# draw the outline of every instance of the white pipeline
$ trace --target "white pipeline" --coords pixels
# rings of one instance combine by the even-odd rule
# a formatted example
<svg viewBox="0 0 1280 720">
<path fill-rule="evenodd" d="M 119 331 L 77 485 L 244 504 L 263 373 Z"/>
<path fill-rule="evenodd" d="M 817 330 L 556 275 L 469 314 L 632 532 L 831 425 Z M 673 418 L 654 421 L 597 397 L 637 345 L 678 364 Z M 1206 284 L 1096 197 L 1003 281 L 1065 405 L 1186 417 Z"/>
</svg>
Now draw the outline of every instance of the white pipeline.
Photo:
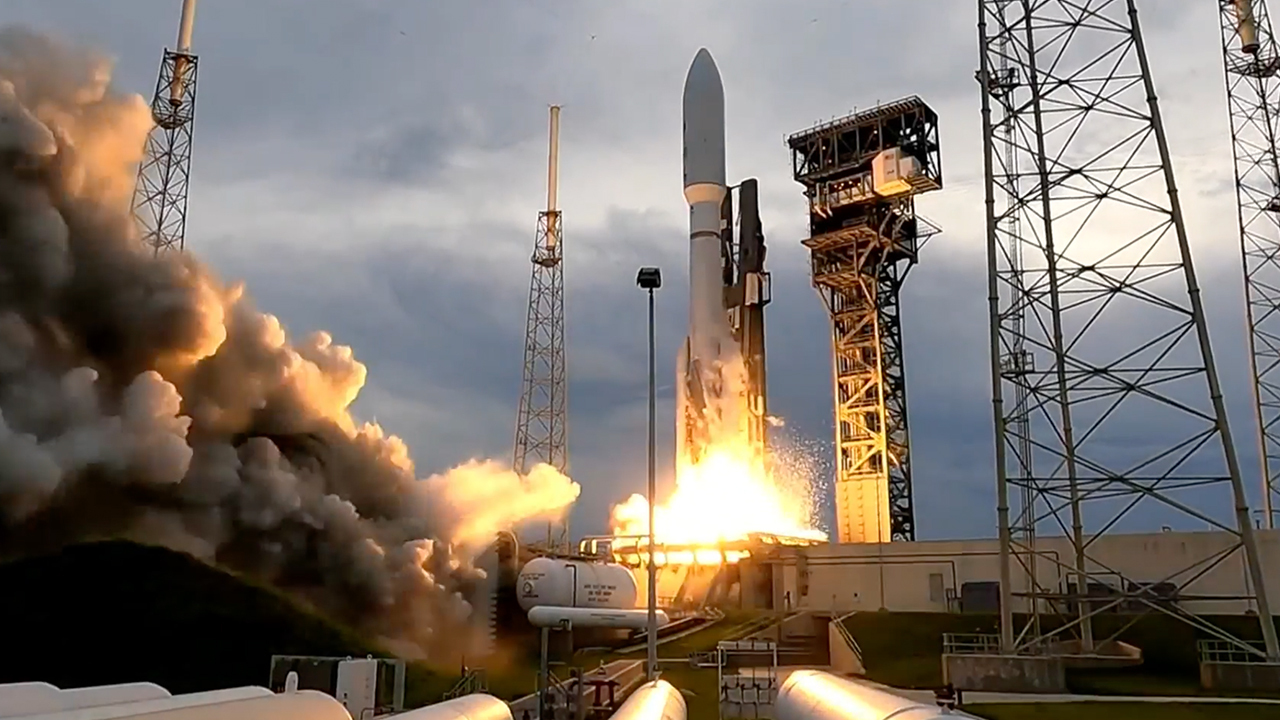
<svg viewBox="0 0 1280 720">
<path fill-rule="evenodd" d="M 628 699 L 612 716 L 610 720 L 687 720 L 687 708 L 683 697 L 679 691 L 667 681 L 657 680 L 642 685 L 635 690 Z"/>
<path fill-rule="evenodd" d="M 776 700 L 774 717 L 779 720 L 954 720 L 958 717 L 969 717 L 961 713 L 947 712 L 935 705 L 926 705 L 827 673 L 813 670 L 798 670 L 791 673 L 780 689 Z"/>
</svg>

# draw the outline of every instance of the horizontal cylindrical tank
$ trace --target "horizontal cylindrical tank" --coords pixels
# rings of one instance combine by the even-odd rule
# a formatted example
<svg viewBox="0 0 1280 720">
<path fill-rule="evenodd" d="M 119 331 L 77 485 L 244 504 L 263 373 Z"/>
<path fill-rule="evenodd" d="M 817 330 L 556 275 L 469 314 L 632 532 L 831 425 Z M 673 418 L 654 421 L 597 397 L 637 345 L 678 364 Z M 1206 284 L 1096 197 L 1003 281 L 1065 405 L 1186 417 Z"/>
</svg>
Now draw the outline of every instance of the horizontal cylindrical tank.
<svg viewBox="0 0 1280 720">
<path fill-rule="evenodd" d="M 396 720 L 513 720 L 511 709 L 506 702 L 487 694 L 471 694 L 443 702 L 395 715 Z"/>
<path fill-rule="evenodd" d="M 613 715 L 611 720 L 687 720 L 687 707 L 683 696 L 675 687 L 665 680 L 656 680 L 640 685 Z"/>
<path fill-rule="evenodd" d="M 0 685 L 0 718 L 16 717 L 59 712 L 69 710 L 167 698 L 171 695 L 165 688 L 150 682 L 130 683 L 69 689 L 60 689 L 48 683 L 40 682 Z"/>
<path fill-rule="evenodd" d="M 637 597 L 637 585 L 630 569 L 618 564 L 540 557 L 530 561 L 521 569 L 517 581 L 517 596 L 521 608 L 527 611 L 536 606 L 624 609 L 635 609 Z"/>
<path fill-rule="evenodd" d="M 97 718 L 142 718 L 146 720 L 352 720 L 351 716 L 337 699 L 318 691 L 305 690 L 294 693 L 275 694 L 231 700 L 223 702 L 145 711 L 128 711 L 123 714 L 75 714 L 106 711 L 129 706 L 125 705 L 74 711 L 55 715 L 39 716 L 39 720 Z M 176 700 L 184 696 L 175 696 L 170 700 Z"/>
<path fill-rule="evenodd" d="M 110 720 L 116 718 L 130 718 L 144 714 L 150 720 L 169 716 L 161 714 L 177 710 L 230 703 L 273 696 L 271 691 L 262 687 L 248 686 L 244 687 L 179 695 L 168 697 L 102 706 L 44 712 L 23 718 L 23 720 Z"/>
<path fill-rule="evenodd" d="M 592 627 L 605 628 L 641 629 L 647 628 L 648 613 L 646 609 L 621 610 L 546 606 L 536 606 L 528 610 L 529 622 L 536 627 L 560 627 L 565 625 L 582 628 Z M 665 626 L 670 620 L 664 611 L 658 610 L 656 614 L 658 627 Z"/>
<path fill-rule="evenodd" d="M 27 715 L 45 711 L 58 707 L 57 702 L 61 691 L 54 685 L 43 682 L 23 682 L 0 685 L 0 718 Z"/>
<path fill-rule="evenodd" d="M 942 709 L 934 705 L 926 705 L 827 673 L 813 670 L 798 670 L 791 673 L 778 692 L 774 710 L 775 720 L 889 720 L 955 720 L 956 714 L 944 714 Z"/>
<path fill-rule="evenodd" d="M 61 690 L 58 710 L 69 710 L 162 699 L 171 697 L 171 693 L 164 688 L 153 683 L 139 682 Z"/>
</svg>

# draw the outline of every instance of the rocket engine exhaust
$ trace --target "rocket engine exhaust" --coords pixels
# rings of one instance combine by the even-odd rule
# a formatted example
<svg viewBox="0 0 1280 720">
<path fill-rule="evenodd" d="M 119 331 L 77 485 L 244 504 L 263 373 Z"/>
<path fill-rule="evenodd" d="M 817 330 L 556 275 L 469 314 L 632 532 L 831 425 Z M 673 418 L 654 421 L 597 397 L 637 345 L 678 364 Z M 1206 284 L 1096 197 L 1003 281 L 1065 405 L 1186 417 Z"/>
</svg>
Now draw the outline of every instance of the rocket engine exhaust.
<svg viewBox="0 0 1280 720">
<path fill-rule="evenodd" d="M 129 207 L 138 165 L 154 119 L 144 99 L 110 87 L 110 63 L 95 53 L 20 29 L 0 28 L 0 554 L 12 555 L 94 538 L 123 537 L 184 550 L 282 588 L 411 657 L 464 650 L 471 610 L 464 593 L 482 574 L 473 563 L 500 529 L 557 514 L 576 499 L 579 487 L 549 465 L 534 466 L 525 477 L 496 462 L 476 461 L 421 479 L 403 441 L 352 417 L 349 409 L 365 381 L 366 367 L 323 332 L 292 342 L 277 319 L 256 309 L 241 286 L 224 284 L 188 253 L 154 253 L 144 246 Z"/>
</svg>

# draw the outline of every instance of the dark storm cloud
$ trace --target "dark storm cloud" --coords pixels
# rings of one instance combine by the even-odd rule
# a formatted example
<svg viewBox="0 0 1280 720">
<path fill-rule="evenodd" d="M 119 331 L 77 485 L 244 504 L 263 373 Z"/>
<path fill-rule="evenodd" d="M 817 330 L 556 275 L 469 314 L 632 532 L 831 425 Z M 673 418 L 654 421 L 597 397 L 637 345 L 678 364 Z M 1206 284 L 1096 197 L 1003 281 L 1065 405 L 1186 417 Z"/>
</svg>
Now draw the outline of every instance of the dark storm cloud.
<svg viewBox="0 0 1280 720">
<path fill-rule="evenodd" d="M 546 104 L 564 103 L 564 183 L 574 476 L 584 484 L 575 527 L 602 530 L 608 504 L 641 487 L 644 475 L 645 367 L 643 296 L 632 286 L 636 266 L 662 264 L 668 281 L 659 298 L 658 382 L 668 399 L 674 352 L 685 326 L 683 206 L 679 196 L 679 90 L 689 59 L 700 44 L 711 46 L 726 81 L 731 176 L 759 176 L 776 294 L 769 316 L 771 403 L 792 430 L 826 443 L 830 436 L 830 340 L 821 304 L 808 284 L 803 250 L 804 204 L 781 137 L 817 121 L 904 95 L 920 94 L 940 112 L 948 188 L 921 202 L 921 211 L 945 228 L 907 283 L 904 312 L 919 525 L 928 536 L 990 534 L 994 503 L 982 237 L 975 3 L 917 2 L 587 2 L 404 3 L 228 0 L 199 6 L 195 42 L 202 61 L 190 246 L 232 277 L 246 277 L 262 304 L 299 332 L 328 327 L 370 366 L 369 388 L 357 409 L 398 431 L 440 467 L 474 454 L 508 457 L 516 402 L 533 225 L 542 195 Z M 1221 142 L 1226 120 L 1204 121 L 1206 103 L 1220 103 L 1216 20 L 1209 4 L 1145 2 L 1143 19 L 1175 153 L 1203 152 Z M 149 95 L 161 46 L 172 43 L 179 3 L 173 0 L 105 4 L 86 0 L 12 0 L 5 8 L 14 18 L 93 39 L 120 56 L 119 78 Z M 1192 236 L 1203 270 L 1218 354 L 1247 471 L 1252 463 L 1235 259 L 1204 231 Z M 1220 227 L 1224 186 L 1212 163 L 1183 163 L 1178 168 L 1189 219 Z M 404 213 L 379 225 L 354 187 L 419 190 Z M 337 245 L 302 228 L 343 223 L 352 218 L 370 219 Z M 412 203 L 452 197 L 465 222 L 439 220 Z M 256 216 L 282 195 L 293 201 L 292 214 L 259 226 Z M 252 208 L 227 202 L 228 189 L 259 182 Z M 670 401 L 659 403 L 663 459 L 670 461 Z M 476 158 L 498 153 L 513 157 L 507 168 L 472 170 Z M 495 218 L 489 204 L 514 197 L 514 209 Z"/>
</svg>

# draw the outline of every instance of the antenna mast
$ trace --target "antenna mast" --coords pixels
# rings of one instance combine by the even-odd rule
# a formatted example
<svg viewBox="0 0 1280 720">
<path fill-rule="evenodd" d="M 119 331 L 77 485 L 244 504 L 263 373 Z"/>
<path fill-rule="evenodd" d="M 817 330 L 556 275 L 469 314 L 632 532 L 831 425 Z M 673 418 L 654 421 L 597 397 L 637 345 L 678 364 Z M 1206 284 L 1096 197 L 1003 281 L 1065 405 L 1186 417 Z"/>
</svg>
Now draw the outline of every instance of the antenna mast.
<svg viewBox="0 0 1280 720">
<path fill-rule="evenodd" d="M 140 228 L 143 242 L 157 253 L 184 249 L 188 193 L 195 112 L 198 59 L 191 48 L 195 6 L 195 0 L 184 0 L 175 50 L 165 49 L 151 106 L 155 126 L 147 139 L 144 158 L 140 166 L 133 201 L 133 212 Z"/>
<path fill-rule="evenodd" d="M 567 429 L 567 390 L 564 335 L 564 306 L 561 217 L 558 208 L 559 106 L 551 106 L 550 114 L 547 208 L 539 213 L 532 263 L 532 273 L 528 306 L 522 390 L 518 412 L 513 463 L 516 471 L 523 474 L 539 463 L 546 463 L 564 473 L 568 468 Z M 548 523 L 546 543 L 549 551 L 567 550 L 569 543 L 569 524 L 567 514 L 561 523 Z"/>
</svg>

